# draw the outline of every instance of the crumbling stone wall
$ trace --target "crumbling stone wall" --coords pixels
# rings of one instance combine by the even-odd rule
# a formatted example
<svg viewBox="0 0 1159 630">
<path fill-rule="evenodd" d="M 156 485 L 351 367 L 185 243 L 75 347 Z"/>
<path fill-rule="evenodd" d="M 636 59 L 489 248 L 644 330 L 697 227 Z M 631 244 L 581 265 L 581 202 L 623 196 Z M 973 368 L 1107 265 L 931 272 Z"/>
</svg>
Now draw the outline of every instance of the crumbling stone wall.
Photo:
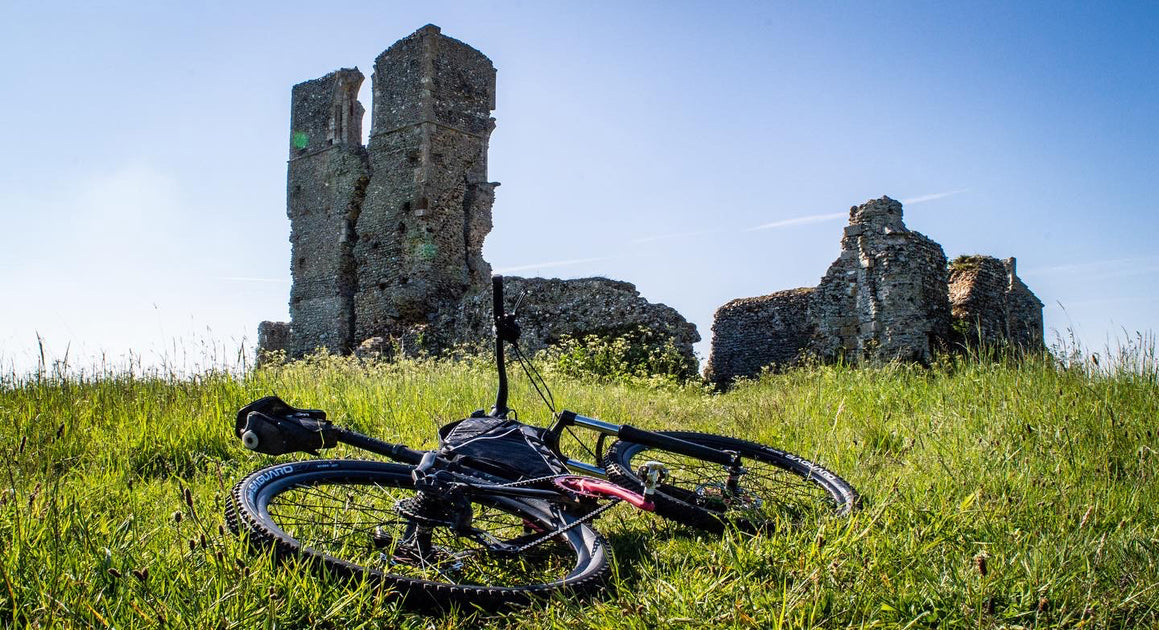
<svg viewBox="0 0 1159 630">
<path fill-rule="evenodd" d="M 801 288 L 777 292 L 764 296 L 733 300 L 718 308 L 714 315 L 711 350 L 705 368 L 705 379 L 721 385 L 729 385 L 737 378 L 749 378 L 759 375 L 763 368 L 789 365 L 797 361 L 815 333 L 815 325 L 807 316 L 816 289 Z"/>
<path fill-rule="evenodd" d="M 357 282 L 353 253 L 356 238 L 354 226 L 360 214 L 363 195 L 370 176 L 367 155 L 361 144 L 362 107 L 356 98 L 364 76 L 356 69 L 343 69 L 297 85 L 292 90 L 291 134 L 287 189 L 287 213 L 291 221 L 292 277 L 290 312 L 293 329 L 289 342 L 289 352 L 297 357 L 321 347 L 333 352 L 348 352 L 354 339 L 354 298 Z"/>
<path fill-rule="evenodd" d="M 1037 350 L 1043 347 L 1042 303 L 1017 276 L 1015 258 L 1000 260 L 993 256 L 960 256 L 950 264 L 949 293 L 956 330 L 965 344 L 972 346 L 983 345 L 991 347 L 1008 346 L 1023 350 Z"/>
<path fill-rule="evenodd" d="M 902 220 L 902 204 L 887 196 L 850 208 L 850 223 L 845 229 L 840 256 L 830 267 L 817 289 L 810 315 L 818 330 L 810 346 L 820 357 L 830 359 L 843 355 L 852 359 L 929 361 L 938 342 L 946 337 L 950 328 L 950 310 L 947 286 L 946 258 L 940 245 L 921 234 L 908 230 Z"/>
<path fill-rule="evenodd" d="M 1037 351 L 1045 349 L 1044 340 L 1043 303 L 1016 274 L 1016 259 L 1011 257 L 1003 260 L 1007 271 L 1009 282 L 1006 298 L 1008 340 L 1012 346 L 1030 351 Z"/>
<path fill-rule="evenodd" d="M 566 280 L 506 276 L 504 282 L 507 308 L 512 309 L 519 302 L 518 323 L 521 329 L 520 348 L 530 355 L 558 343 L 565 338 L 592 335 L 615 337 L 644 329 L 656 333 L 657 339 L 670 339 L 689 368 L 687 376 L 695 375 L 697 361 L 691 346 L 701 340 L 695 326 L 683 318 L 675 309 L 663 304 L 653 304 L 644 299 L 633 284 L 599 277 Z M 362 355 L 391 354 L 398 351 L 409 354 L 462 344 L 473 344 L 492 341 L 492 297 L 489 291 L 472 291 L 465 296 L 456 309 L 443 311 L 428 324 L 413 326 L 400 331 L 392 337 L 373 337 L 362 344 L 357 353 Z"/>
<path fill-rule="evenodd" d="M 262 321 L 258 327 L 258 346 L 262 351 L 269 352 L 289 352 L 290 348 L 290 325 L 286 322 L 280 322 Z"/>
<path fill-rule="evenodd" d="M 670 338 L 692 366 L 697 364 L 691 346 L 701 339 L 696 327 L 683 318 L 675 309 L 663 304 L 652 304 L 642 297 L 633 284 L 599 277 L 568 280 L 536 278 L 505 277 L 505 291 L 510 308 L 520 295 L 525 294 L 518 319 L 522 331 L 521 344 L 526 352 L 532 353 L 555 344 L 567 336 L 578 337 L 589 335 L 616 336 L 642 327 Z M 473 315 L 465 322 L 468 336 L 487 339 L 490 335 L 491 295 L 476 294 L 465 306 Z"/>
<path fill-rule="evenodd" d="M 293 273 L 288 341 L 278 323 L 262 322 L 258 348 L 275 350 L 282 341 L 293 358 L 320 348 L 333 352 L 379 353 L 399 348 L 406 353 L 438 353 L 457 344 L 485 340 L 491 336 L 490 267 L 482 255 L 483 241 L 491 229 L 495 182 L 487 182 L 487 149 L 494 122 L 496 70 L 486 55 L 428 25 L 389 47 L 375 60 L 371 132 L 367 148 L 360 146 L 362 107 L 355 98 L 364 76 L 356 69 L 344 69 L 294 87 L 287 208 L 292 225 Z M 695 363 L 692 344 L 700 339 L 694 327 L 668 306 L 648 304 L 631 284 L 603 279 L 556 280 L 512 278 L 508 290 L 514 295 L 526 288 L 532 295 L 523 314 L 524 346 L 531 353 L 568 335 L 615 334 L 637 325 L 671 335 L 691 365 Z"/>
<path fill-rule="evenodd" d="M 440 310 L 453 308 L 470 288 L 485 288 L 491 269 L 482 258 L 482 241 L 490 230 L 494 183 L 487 182 L 487 147 L 494 122 L 489 113 L 495 106 L 495 68 L 486 56 L 462 42 L 442 35 L 437 26 L 429 25 L 391 46 L 375 60 L 372 130 L 368 148 L 373 172 L 357 227 L 359 238 L 355 251 L 360 279 L 356 300 L 356 336 L 364 339 L 393 328 L 425 323 Z"/>
</svg>

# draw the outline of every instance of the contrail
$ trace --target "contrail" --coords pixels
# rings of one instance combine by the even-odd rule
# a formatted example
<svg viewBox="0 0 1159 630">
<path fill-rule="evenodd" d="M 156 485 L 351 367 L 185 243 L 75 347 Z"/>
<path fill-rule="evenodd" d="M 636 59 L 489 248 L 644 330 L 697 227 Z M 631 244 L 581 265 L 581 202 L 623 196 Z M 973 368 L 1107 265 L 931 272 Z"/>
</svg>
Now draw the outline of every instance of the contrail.
<svg viewBox="0 0 1159 630">
<path fill-rule="evenodd" d="M 1156 273 L 1159 269 L 1156 263 L 1159 257 L 1148 256 L 1144 257 L 1118 258 L 1032 268 L 1020 271 L 1019 275 L 1031 276 L 1036 275 L 1089 273 L 1098 278 Z"/>
<path fill-rule="evenodd" d="M 959 189 L 950 191 L 925 195 L 901 200 L 901 203 L 908 205 L 916 204 L 943 198 L 970 191 L 967 189 Z"/>
<path fill-rule="evenodd" d="M 782 220 L 763 224 L 743 230 L 748 232 L 807 224 L 829 221 L 844 218 L 848 216 L 848 212 L 841 212 L 839 213 L 834 213 L 805 216 Z"/>
<path fill-rule="evenodd" d="M 493 270 L 496 273 L 506 273 L 534 269 L 560 267 L 586 263 L 603 261 L 618 258 L 617 256 L 607 256 L 605 257 L 598 257 L 545 262 L 500 268 Z"/>
<path fill-rule="evenodd" d="M 713 234 L 733 232 L 742 233 L 796 226 L 843 219 L 849 217 L 847 212 L 830 213 L 810 215 L 775 221 L 748 228 L 734 229 L 718 228 L 640 237 L 630 240 L 629 244 L 640 244 L 670 239 L 698 237 Z M 540 268 L 548 268 L 566 266 L 613 259 L 617 256 L 554 261 L 495 269 L 496 274 Z M 901 202 L 907 204 L 916 204 L 966 192 L 967 188 L 910 198 Z"/>
<path fill-rule="evenodd" d="M 843 212 L 839 213 L 823 214 L 805 216 L 771 222 L 748 228 L 725 229 L 719 228 L 651 236 L 633 239 L 630 243 L 637 244 L 675 238 L 697 237 L 706 235 L 733 232 L 748 232 L 794 226 L 834 220 L 846 217 L 848 213 Z"/>
</svg>

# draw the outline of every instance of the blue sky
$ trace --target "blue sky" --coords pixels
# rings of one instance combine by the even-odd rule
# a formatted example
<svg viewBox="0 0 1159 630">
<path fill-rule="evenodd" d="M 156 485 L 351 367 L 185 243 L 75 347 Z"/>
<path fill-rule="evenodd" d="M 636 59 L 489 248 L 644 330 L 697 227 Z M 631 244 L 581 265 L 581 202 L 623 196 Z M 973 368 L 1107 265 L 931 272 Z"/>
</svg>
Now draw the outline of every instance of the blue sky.
<svg viewBox="0 0 1159 630">
<path fill-rule="evenodd" d="M 0 371 L 34 368 L 39 333 L 50 357 L 82 365 L 133 360 L 189 368 L 229 358 L 254 339 L 258 320 L 287 318 L 289 247 L 284 205 L 290 86 L 340 67 L 359 66 L 368 76 L 374 56 L 427 22 L 485 52 L 498 67 L 498 106 L 490 156 L 491 180 L 501 182 L 484 255 L 499 272 L 564 277 L 603 275 L 634 282 L 648 299 L 677 307 L 709 339 L 712 311 L 730 299 L 816 284 L 836 256 L 848 207 L 885 194 L 904 201 L 906 225 L 940 242 L 949 257 L 974 253 L 1018 257 L 1020 275 L 1044 302 L 1048 337 L 1070 330 L 1095 351 L 1127 335 L 1159 329 L 1159 211 L 1159 3 L 980 3 L 564 2 L 188 3 L 61 3 L 8 1 L 0 5 L 0 114 L 6 145 L 0 166 Z"/>
</svg>

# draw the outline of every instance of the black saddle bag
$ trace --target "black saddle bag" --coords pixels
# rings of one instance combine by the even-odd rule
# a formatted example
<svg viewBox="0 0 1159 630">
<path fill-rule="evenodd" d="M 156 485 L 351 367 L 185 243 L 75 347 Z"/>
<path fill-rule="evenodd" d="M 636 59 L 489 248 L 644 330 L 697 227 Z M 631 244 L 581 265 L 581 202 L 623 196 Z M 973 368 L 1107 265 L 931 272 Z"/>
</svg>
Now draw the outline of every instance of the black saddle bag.
<svg viewBox="0 0 1159 630">
<path fill-rule="evenodd" d="M 565 474 L 569 472 L 562 458 L 552 451 L 543 437 L 546 430 L 529 426 L 513 420 L 485 416 L 467 418 L 442 426 L 439 431 L 440 456 L 453 463 L 459 463 L 480 468 L 488 472 L 514 481 L 519 480 Z"/>
</svg>

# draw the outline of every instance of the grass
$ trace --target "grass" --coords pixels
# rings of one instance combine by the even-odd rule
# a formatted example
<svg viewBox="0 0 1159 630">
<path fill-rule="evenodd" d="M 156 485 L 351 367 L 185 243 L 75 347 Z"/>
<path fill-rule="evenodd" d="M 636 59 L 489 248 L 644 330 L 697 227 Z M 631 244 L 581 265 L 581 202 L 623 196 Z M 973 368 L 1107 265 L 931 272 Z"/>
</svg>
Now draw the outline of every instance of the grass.
<svg viewBox="0 0 1159 630">
<path fill-rule="evenodd" d="M 1072 355 L 1063 364 L 1046 358 L 1017 362 L 948 358 L 931 369 L 892 364 L 875 368 L 807 367 L 744 384 L 728 393 L 631 380 L 596 384 L 561 374 L 548 374 L 557 401 L 584 414 L 651 428 L 687 428 L 757 439 L 819 460 L 848 479 L 866 498 L 865 509 L 851 518 L 759 537 L 733 532 L 715 538 L 619 507 L 598 522 L 616 554 L 610 590 L 585 599 L 561 598 L 499 615 L 460 611 L 429 618 L 400 610 L 374 585 L 342 583 L 252 552 L 221 526 L 224 498 L 234 482 L 255 468 L 277 461 L 245 451 L 232 433 L 232 414 L 252 399 L 275 392 L 295 405 L 324 408 L 338 421 L 411 446 L 434 446 L 435 428 L 488 403 L 494 382 L 485 362 L 410 361 L 392 365 L 366 365 L 327 357 L 235 375 L 215 371 L 192 377 L 147 373 L 49 374 L 0 378 L 0 625 L 7 627 L 377 627 L 430 628 L 883 627 L 1159 627 L 1159 385 L 1154 362 L 1134 349 L 1093 369 Z M 545 420 L 533 392 L 518 386 L 512 399 L 532 423 Z M 356 456 L 342 447 L 327 455 Z"/>
</svg>

